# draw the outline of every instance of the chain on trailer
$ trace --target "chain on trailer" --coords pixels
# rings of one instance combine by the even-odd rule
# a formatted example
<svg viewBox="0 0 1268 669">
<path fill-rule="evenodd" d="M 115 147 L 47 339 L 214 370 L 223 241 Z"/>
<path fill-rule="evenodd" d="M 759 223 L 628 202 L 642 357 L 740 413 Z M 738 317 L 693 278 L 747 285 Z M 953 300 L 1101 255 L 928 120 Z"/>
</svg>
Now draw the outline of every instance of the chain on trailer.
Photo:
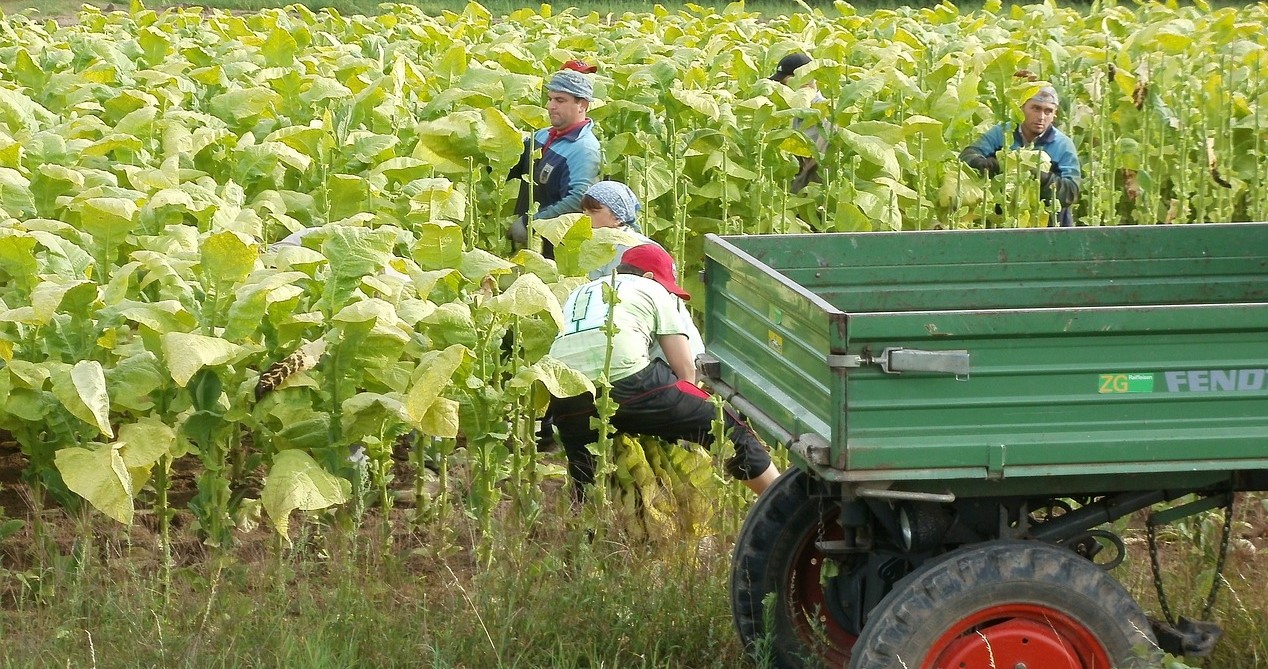
<svg viewBox="0 0 1268 669">
<path fill-rule="evenodd" d="M 1154 631 L 1160 647 L 1166 652 L 1193 657 L 1207 657 L 1222 634 L 1222 629 L 1212 619 L 1213 608 L 1221 585 L 1224 581 L 1223 572 L 1228 554 L 1233 516 L 1234 495 L 1230 492 L 1193 503 L 1202 504 L 1208 500 L 1226 499 L 1223 505 L 1224 518 L 1219 549 L 1210 590 L 1205 600 L 1200 620 L 1195 620 L 1182 615 L 1178 617 L 1174 615 L 1165 591 L 1157 543 L 1157 527 L 1171 522 L 1183 516 L 1172 517 L 1168 514 L 1151 514 L 1146 523 L 1147 542 L 1151 564 L 1153 581 L 1165 622 L 1154 620 Z M 1181 510 L 1190 505 L 1184 505 L 1176 509 Z"/>
</svg>

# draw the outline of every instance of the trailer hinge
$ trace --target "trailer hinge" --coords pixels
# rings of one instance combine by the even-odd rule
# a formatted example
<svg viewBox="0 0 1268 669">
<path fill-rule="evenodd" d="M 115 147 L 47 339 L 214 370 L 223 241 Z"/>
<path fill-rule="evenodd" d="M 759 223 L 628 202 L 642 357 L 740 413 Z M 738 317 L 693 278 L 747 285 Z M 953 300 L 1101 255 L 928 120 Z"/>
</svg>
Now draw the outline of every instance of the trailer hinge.
<svg viewBox="0 0 1268 669">
<path fill-rule="evenodd" d="M 721 362 L 716 356 L 706 352 L 696 356 L 695 363 L 698 375 L 704 378 L 711 379 L 716 379 L 720 378 Z"/>
<path fill-rule="evenodd" d="M 830 466 L 831 454 L 831 447 L 829 442 L 816 434 L 812 433 L 806 433 L 796 437 L 788 446 L 794 452 L 800 454 L 809 464 L 826 467 Z"/>
</svg>

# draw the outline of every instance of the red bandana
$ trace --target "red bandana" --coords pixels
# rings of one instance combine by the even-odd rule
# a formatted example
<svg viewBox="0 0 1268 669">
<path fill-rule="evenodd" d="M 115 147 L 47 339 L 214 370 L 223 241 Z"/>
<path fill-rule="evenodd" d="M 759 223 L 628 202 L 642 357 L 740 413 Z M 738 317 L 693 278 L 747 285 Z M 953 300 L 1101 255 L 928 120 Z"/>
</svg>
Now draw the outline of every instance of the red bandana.
<svg viewBox="0 0 1268 669">
<path fill-rule="evenodd" d="M 553 143 L 559 137 L 565 136 L 589 123 L 591 119 L 586 118 L 579 122 L 561 129 L 551 127 L 548 132 L 548 138 L 542 148 L 543 151 Z"/>
</svg>

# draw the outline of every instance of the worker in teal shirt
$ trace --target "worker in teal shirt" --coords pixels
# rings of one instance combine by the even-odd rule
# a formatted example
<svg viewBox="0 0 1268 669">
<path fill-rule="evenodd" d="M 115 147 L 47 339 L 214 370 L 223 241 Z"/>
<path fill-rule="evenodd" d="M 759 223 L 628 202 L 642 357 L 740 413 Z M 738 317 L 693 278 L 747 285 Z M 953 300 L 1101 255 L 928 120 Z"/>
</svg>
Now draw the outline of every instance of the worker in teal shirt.
<svg viewBox="0 0 1268 669">
<path fill-rule="evenodd" d="M 999 174 L 1000 168 L 996 154 L 1005 146 L 1005 133 L 1011 128 L 1011 149 L 1032 148 L 1043 151 L 1051 160 L 1050 171 L 1039 174 L 1042 195 L 1045 202 L 1057 201 L 1061 207 L 1055 221 L 1062 227 L 1074 226 L 1072 205 L 1078 198 L 1081 181 L 1080 163 L 1072 140 L 1054 125 L 1059 101 L 1056 89 L 1045 85 L 1022 105 L 1023 119 L 1021 124 L 1004 123 L 994 126 L 973 144 L 962 151 L 960 160 L 989 176 Z"/>
</svg>

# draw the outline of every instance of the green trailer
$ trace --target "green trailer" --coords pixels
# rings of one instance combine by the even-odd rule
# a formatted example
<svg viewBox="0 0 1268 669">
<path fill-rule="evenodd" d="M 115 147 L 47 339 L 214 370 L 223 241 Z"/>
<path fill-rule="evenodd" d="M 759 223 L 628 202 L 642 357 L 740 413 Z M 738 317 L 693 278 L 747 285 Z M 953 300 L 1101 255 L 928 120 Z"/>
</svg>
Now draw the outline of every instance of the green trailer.
<svg viewBox="0 0 1268 669">
<path fill-rule="evenodd" d="M 732 606 L 741 639 L 777 667 L 827 666 L 863 668 L 1022 667 L 1120 667 L 1151 662 L 1159 648 L 1188 656 L 1209 652 L 1219 631 L 1210 624 L 1151 620 L 1109 572 L 1127 553 L 1112 521 L 1152 508 L 1151 524 L 1231 505 L 1237 491 L 1268 490 L 1268 223 L 1220 225 L 708 237 L 705 242 L 704 376 L 770 443 L 785 446 L 796 466 L 755 502 L 736 544 L 732 575 Z"/>
</svg>

